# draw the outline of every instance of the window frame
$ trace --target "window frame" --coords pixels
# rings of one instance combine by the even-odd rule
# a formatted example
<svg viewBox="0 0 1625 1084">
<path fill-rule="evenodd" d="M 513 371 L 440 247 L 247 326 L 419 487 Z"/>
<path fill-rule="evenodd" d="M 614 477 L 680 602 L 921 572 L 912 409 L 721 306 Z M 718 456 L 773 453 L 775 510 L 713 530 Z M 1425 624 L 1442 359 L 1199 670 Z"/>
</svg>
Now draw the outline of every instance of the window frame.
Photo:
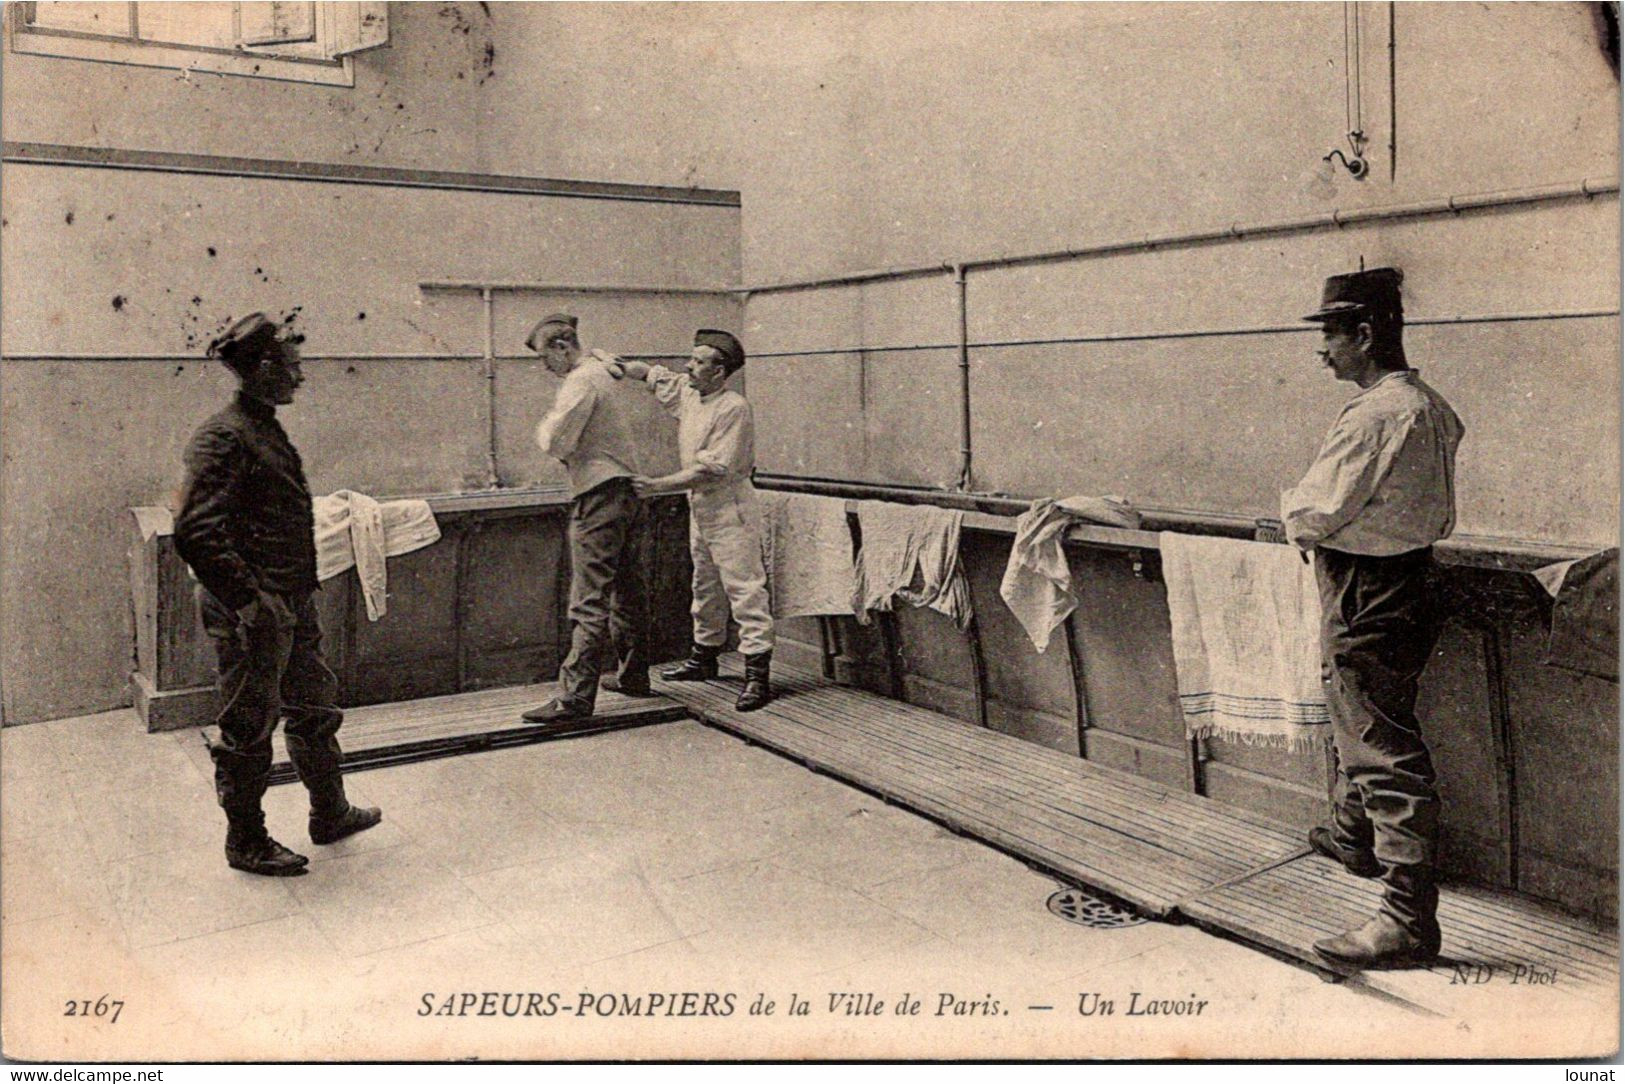
<svg viewBox="0 0 1625 1084">
<path fill-rule="evenodd" d="M 12 53 L 66 58 L 127 65 L 349 87 L 354 87 L 353 55 L 334 58 L 290 55 L 283 51 L 290 46 L 260 46 L 232 49 L 146 41 L 136 37 L 123 37 L 36 26 L 30 21 L 35 7 L 30 3 L 12 3 L 6 25 Z M 315 2 L 316 42 L 312 49 L 334 39 L 334 4 L 327 2 Z"/>
</svg>

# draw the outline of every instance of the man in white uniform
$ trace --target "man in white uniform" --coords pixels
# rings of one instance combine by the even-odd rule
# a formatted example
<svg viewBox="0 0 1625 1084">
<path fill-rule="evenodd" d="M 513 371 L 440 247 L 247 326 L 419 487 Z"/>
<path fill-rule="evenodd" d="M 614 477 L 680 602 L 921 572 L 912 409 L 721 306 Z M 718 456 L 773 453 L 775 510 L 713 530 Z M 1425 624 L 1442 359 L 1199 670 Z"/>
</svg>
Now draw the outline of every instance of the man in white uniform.
<svg viewBox="0 0 1625 1084">
<path fill-rule="evenodd" d="M 668 412 L 678 419 L 679 471 L 657 478 L 634 477 L 633 485 L 640 498 L 687 490 L 691 514 L 690 544 L 693 567 L 693 646 L 688 661 L 661 674 L 668 681 L 706 680 L 717 676 L 717 659 L 725 643 L 730 610 L 740 629 L 740 649 L 745 661 L 745 685 L 735 707 L 741 712 L 760 709 L 772 699 L 769 680 L 774 631 L 767 588 L 760 514 L 751 476 L 754 466 L 754 432 L 750 406 L 744 396 L 723 386 L 745 363 L 744 350 L 733 334 L 707 329 L 696 332 L 691 360 L 683 373 L 638 362 L 620 362 L 626 374 L 645 381 Z"/>
</svg>

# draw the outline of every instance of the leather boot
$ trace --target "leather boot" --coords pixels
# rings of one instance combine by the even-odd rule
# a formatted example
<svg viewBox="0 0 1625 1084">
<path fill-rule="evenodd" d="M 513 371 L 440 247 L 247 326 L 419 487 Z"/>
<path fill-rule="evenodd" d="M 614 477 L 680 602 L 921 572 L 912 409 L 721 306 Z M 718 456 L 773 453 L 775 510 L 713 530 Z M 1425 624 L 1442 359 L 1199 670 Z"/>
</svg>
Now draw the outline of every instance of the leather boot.
<svg viewBox="0 0 1625 1084">
<path fill-rule="evenodd" d="M 1316 941 L 1313 946 L 1316 952 L 1328 961 L 1347 967 L 1364 970 L 1395 969 L 1427 966 L 1438 956 L 1440 944 L 1435 925 L 1432 938 L 1408 930 L 1396 919 L 1383 910 L 1359 927 L 1336 937 Z"/>
<path fill-rule="evenodd" d="M 225 850 L 228 865 L 232 868 L 262 876 L 296 876 L 305 874 L 308 858 L 293 852 L 270 837 L 265 828 L 263 811 L 256 810 L 228 811 L 228 828 Z"/>
<path fill-rule="evenodd" d="M 718 658 L 721 652 L 720 648 L 696 644 L 691 647 L 690 657 L 678 666 L 662 671 L 660 675 L 664 680 L 677 682 L 710 680 L 718 677 Z"/>
<path fill-rule="evenodd" d="M 1364 878 L 1373 878 L 1381 875 L 1382 867 L 1370 849 L 1360 849 L 1344 845 L 1337 841 L 1332 830 L 1323 826 L 1310 829 L 1307 842 L 1316 853 L 1339 862 L 1353 875 Z"/>
<path fill-rule="evenodd" d="M 744 657 L 745 676 L 744 687 L 736 703 L 736 711 L 748 712 L 760 709 L 772 700 L 772 694 L 769 681 L 771 655 L 770 651 Z"/>
<path fill-rule="evenodd" d="M 639 676 L 632 676 L 624 683 L 617 674 L 605 675 L 600 684 L 601 689 L 634 698 L 651 698 L 658 695 L 652 690 L 646 671 Z"/>
<path fill-rule="evenodd" d="M 381 810 L 375 807 L 357 807 L 350 804 L 345 795 L 342 776 L 334 775 L 310 781 L 306 784 L 311 796 L 311 809 L 308 825 L 311 842 L 320 845 L 332 844 L 347 837 L 375 826 L 382 821 Z"/>
</svg>

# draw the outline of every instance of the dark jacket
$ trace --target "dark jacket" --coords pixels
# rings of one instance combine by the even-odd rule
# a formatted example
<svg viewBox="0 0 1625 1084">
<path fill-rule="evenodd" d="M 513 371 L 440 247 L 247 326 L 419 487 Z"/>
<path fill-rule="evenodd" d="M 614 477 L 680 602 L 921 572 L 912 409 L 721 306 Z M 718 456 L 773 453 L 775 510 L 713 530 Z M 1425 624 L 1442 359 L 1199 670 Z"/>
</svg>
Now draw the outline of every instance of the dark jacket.
<svg viewBox="0 0 1625 1084">
<path fill-rule="evenodd" d="M 269 405 L 239 394 L 233 403 L 200 426 L 185 451 L 186 480 L 174 528 L 175 549 L 191 567 L 200 583 L 224 605 L 236 610 L 255 600 L 258 589 L 284 596 L 310 592 L 317 587 L 312 500 L 300 458 Z"/>
</svg>

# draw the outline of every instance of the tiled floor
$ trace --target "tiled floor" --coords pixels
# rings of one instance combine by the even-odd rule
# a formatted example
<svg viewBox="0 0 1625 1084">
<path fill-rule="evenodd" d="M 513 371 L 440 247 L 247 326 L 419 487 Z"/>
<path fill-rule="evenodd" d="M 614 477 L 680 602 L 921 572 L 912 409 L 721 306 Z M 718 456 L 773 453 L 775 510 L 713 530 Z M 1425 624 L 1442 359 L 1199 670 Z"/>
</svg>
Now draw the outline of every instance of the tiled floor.
<svg viewBox="0 0 1625 1084">
<path fill-rule="evenodd" d="M 1542 1041 L 1555 1053 L 1602 1052 L 1612 1033 L 1542 1027 L 1522 1000 L 1516 1029 L 1496 1013 L 1469 1020 L 1433 1020 L 1195 929 L 1159 923 L 1098 931 L 1062 922 L 1043 909 L 1055 882 L 988 848 L 717 731 L 681 722 L 351 775 L 351 798 L 385 807 L 383 826 L 328 849 L 308 845 L 303 791 L 295 785 L 272 788 L 266 803 L 272 832 L 314 859 L 308 876 L 280 881 L 230 872 L 219 853 L 224 831 L 195 732 L 146 736 L 128 711 L 0 731 L 0 880 L 4 918 L 0 1013 L 7 1055 L 80 1060 L 655 1057 L 921 1057 L 1528 1054 Z M 606 1015 L 632 998 L 680 1005 L 683 993 L 731 995 L 729 1016 Z M 1134 996 L 1208 1002 L 1200 1016 L 1127 1016 Z M 66 1001 L 104 996 L 126 1002 L 119 1021 L 64 1017 Z M 869 991 L 886 1003 L 879 1017 L 831 1012 L 831 993 Z M 1116 1002 L 1116 1015 L 1079 1013 L 1080 996 L 1093 993 Z M 905 993 L 921 999 L 918 1017 L 894 1012 Z M 778 1006 L 770 1017 L 748 1012 L 758 993 Z M 787 1013 L 791 995 L 808 1003 L 805 1017 Z M 467 1015 L 439 1015 L 449 995 Z"/>
</svg>

